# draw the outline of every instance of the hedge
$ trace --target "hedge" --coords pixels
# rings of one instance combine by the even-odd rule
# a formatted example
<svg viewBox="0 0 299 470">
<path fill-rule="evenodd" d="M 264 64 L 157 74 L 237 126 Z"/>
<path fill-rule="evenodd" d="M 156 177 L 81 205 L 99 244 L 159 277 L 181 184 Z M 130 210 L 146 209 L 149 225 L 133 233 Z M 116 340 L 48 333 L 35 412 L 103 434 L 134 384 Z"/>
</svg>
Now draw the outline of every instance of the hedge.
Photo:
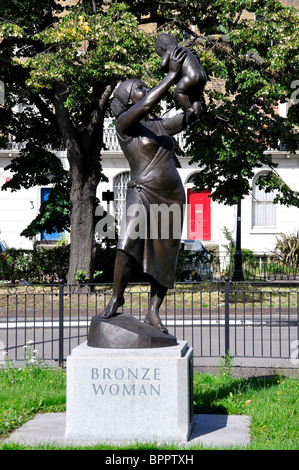
<svg viewBox="0 0 299 470">
<path fill-rule="evenodd" d="M 65 276 L 68 269 L 70 248 L 67 246 L 59 246 L 49 249 L 36 249 L 30 250 L 10 248 L 0 255 L 0 279 L 4 280 L 8 280 L 13 283 L 17 281 L 25 280 L 31 282 L 57 282 L 61 275 Z"/>
<path fill-rule="evenodd" d="M 33 283 L 57 283 L 60 277 L 65 278 L 68 271 L 70 250 L 70 245 L 63 245 L 45 249 L 37 249 L 29 250 L 12 248 L 5 251 L 5 253 L 0 254 L 0 280 L 7 280 L 13 283 L 24 280 Z M 96 244 L 95 271 L 101 271 L 102 274 L 96 278 L 96 282 L 113 282 L 114 261 L 116 253 L 116 246 L 108 246 Z"/>
</svg>

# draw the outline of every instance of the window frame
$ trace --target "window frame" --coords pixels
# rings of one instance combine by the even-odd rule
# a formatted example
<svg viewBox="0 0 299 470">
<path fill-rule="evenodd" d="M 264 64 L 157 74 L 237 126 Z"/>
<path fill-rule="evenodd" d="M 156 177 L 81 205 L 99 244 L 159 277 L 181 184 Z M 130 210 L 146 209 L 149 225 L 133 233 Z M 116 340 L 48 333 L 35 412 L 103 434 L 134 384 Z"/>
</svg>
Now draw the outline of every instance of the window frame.
<svg viewBox="0 0 299 470">
<path fill-rule="evenodd" d="M 277 205 L 273 203 L 275 195 L 275 191 L 267 193 L 262 188 L 261 190 L 257 187 L 256 182 L 260 176 L 264 174 L 271 173 L 270 171 L 264 171 L 257 173 L 253 179 L 252 186 L 252 195 L 251 214 L 252 218 L 251 229 L 277 229 Z M 267 214 L 265 208 L 272 206 L 273 214 Z M 261 214 L 257 214 L 257 209 L 264 212 Z M 264 199 L 259 198 L 262 195 L 267 195 Z M 273 223 L 267 223 L 268 217 L 270 222 L 272 218 Z M 257 222 L 262 219 L 263 224 Z M 262 206 L 258 206 L 261 202 Z M 260 194 L 256 194 L 257 191 Z"/>
</svg>

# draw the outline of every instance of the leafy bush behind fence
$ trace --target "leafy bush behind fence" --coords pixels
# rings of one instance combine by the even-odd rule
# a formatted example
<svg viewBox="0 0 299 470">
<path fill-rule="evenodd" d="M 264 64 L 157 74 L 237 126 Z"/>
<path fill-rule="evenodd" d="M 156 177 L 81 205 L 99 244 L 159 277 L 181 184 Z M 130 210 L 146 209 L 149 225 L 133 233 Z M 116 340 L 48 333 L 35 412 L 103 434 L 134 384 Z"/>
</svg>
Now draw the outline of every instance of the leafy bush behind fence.
<svg viewBox="0 0 299 470">
<path fill-rule="evenodd" d="M 70 249 L 70 245 L 64 245 L 46 249 L 38 249 L 30 250 L 9 248 L 5 253 L 0 254 L 0 280 L 7 280 L 12 283 L 23 280 L 33 283 L 52 283 L 58 282 L 59 278 L 65 278 L 68 270 Z M 206 280 L 210 279 L 193 279 L 196 266 L 201 265 L 203 272 L 210 270 L 214 280 L 223 280 L 227 275 L 231 278 L 234 271 L 234 249 L 228 254 L 217 255 L 214 251 L 192 252 L 180 250 L 176 275 L 176 281 L 189 280 Z M 297 260 L 284 261 L 275 255 L 256 255 L 250 250 L 242 250 L 243 258 L 243 272 L 245 280 L 276 280 L 283 279 L 296 280 L 299 275 L 299 264 Z M 101 275 L 97 277 L 97 283 L 113 282 L 114 261 L 116 253 L 116 246 L 110 246 L 96 245 L 95 271 L 100 271 Z M 133 282 L 140 282 L 145 281 L 142 271 L 136 268 Z M 185 272 L 186 262 L 190 268 L 189 274 Z"/>
<path fill-rule="evenodd" d="M 31 250 L 10 248 L 0 255 L 0 280 L 7 280 L 13 283 L 22 280 L 28 281 L 31 283 L 53 283 L 58 282 L 59 278 L 65 278 L 68 271 L 70 250 L 70 245 L 62 245 L 49 248 L 37 249 Z M 97 282 L 112 282 L 113 278 L 113 274 L 114 260 L 116 252 L 116 246 L 103 246 L 98 244 L 96 248 L 95 267 L 95 271 L 101 271 L 102 275 L 97 277 Z"/>
<path fill-rule="evenodd" d="M 0 255 L 0 279 L 4 280 L 8 280 L 13 283 L 17 281 L 24 280 L 32 282 L 56 282 L 60 276 L 67 272 L 69 259 L 69 246 L 58 246 L 51 249 L 36 249 L 32 250 L 10 248 Z"/>
</svg>

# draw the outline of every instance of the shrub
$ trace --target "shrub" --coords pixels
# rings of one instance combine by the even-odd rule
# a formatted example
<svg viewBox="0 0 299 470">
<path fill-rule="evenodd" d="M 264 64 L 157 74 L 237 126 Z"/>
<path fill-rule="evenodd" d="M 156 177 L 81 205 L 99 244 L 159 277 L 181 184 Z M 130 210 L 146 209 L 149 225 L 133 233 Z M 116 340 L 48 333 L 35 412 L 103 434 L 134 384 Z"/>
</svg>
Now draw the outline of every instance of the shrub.
<svg viewBox="0 0 299 470">
<path fill-rule="evenodd" d="M 106 282 L 110 283 L 113 282 L 114 264 L 117 249 L 115 243 L 96 243 L 96 253 L 94 267 L 96 272 L 101 273 L 96 277 L 95 282 Z"/>
<path fill-rule="evenodd" d="M 284 265 L 288 265 L 297 266 L 299 263 L 299 232 L 297 231 L 296 233 L 287 235 L 282 233 L 280 237 L 276 237 L 276 244 L 274 249 L 274 253 L 278 258 Z"/>
<path fill-rule="evenodd" d="M 188 275 L 192 280 L 196 280 L 198 278 L 197 273 L 197 268 L 200 266 L 202 270 L 206 273 L 207 278 L 209 278 L 208 274 L 210 269 L 211 265 L 217 261 L 217 257 L 215 255 L 213 251 L 209 251 L 204 248 L 203 250 L 196 251 L 180 249 L 179 251 L 175 277 L 176 281 L 184 281 Z"/>
<path fill-rule="evenodd" d="M 227 275 L 231 276 L 233 272 L 235 260 L 234 256 L 236 251 L 235 242 L 232 236 L 232 232 L 229 231 L 227 227 L 224 227 L 223 230 L 224 235 L 228 243 L 222 246 L 226 249 L 229 259 L 229 264 L 227 268 Z M 241 250 L 242 254 L 242 258 L 244 274 L 245 274 L 247 278 L 250 274 L 251 270 L 256 268 L 258 261 L 258 257 L 254 254 L 254 250 L 243 248 Z"/>
<path fill-rule="evenodd" d="M 18 280 L 25 280 L 31 282 L 57 282 L 60 276 L 65 276 L 68 269 L 69 257 L 69 245 L 65 246 L 60 246 L 50 249 L 31 250 L 17 249 L 12 248 L 7 250 L 0 258 L 0 279 L 4 280 L 8 280 L 14 283 Z"/>
</svg>

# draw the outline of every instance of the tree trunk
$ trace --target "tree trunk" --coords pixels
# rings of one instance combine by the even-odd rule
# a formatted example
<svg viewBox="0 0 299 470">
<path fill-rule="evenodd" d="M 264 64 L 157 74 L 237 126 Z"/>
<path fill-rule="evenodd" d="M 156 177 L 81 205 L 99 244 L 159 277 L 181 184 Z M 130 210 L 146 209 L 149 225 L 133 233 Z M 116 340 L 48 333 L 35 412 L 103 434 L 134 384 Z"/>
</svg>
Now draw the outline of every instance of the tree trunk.
<svg viewBox="0 0 299 470">
<path fill-rule="evenodd" d="M 69 269 L 67 276 L 67 281 L 69 284 L 76 282 L 75 277 L 78 271 L 84 271 L 87 279 L 92 279 L 94 270 L 93 262 L 95 253 L 95 240 L 94 236 L 95 220 L 96 191 L 100 176 L 99 165 L 99 145 L 94 145 L 88 134 L 80 133 L 74 128 L 68 112 L 64 105 L 67 89 L 64 83 L 57 81 L 54 86 L 54 92 L 53 99 L 55 107 L 57 123 L 59 127 L 67 149 L 67 153 L 70 166 L 71 190 L 70 194 L 71 208 L 71 247 Z M 98 125 L 103 127 L 103 123 L 99 120 Z"/>
<path fill-rule="evenodd" d="M 78 172 L 73 170 L 71 173 L 71 191 L 70 197 L 71 201 L 71 245 L 69 266 L 69 270 L 67 276 L 67 282 L 70 284 L 76 282 L 75 277 L 78 271 L 83 271 L 87 279 L 92 279 L 94 272 L 95 244 L 95 238 L 94 234 L 95 222 L 96 190 L 97 186 L 90 176 L 86 178 Z M 76 177 L 72 173 L 77 173 Z"/>
<path fill-rule="evenodd" d="M 94 106 L 90 111 L 89 121 L 81 133 L 74 126 L 68 111 L 64 105 L 67 93 L 67 86 L 62 82 L 56 81 L 53 87 L 53 99 L 57 123 L 66 146 L 70 167 L 71 189 L 70 195 L 71 207 L 71 246 L 69 268 L 66 281 L 70 284 L 76 282 L 75 277 L 78 271 L 83 271 L 87 279 L 92 279 L 94 274 L 95 244 L 95 223 L 96 193 L 101 174 L 100 153 L 102 146 L 102 141 L 105 110 L 108 104 L 109 98 L 116 84 L 116 80 L 112 79 L 106 83 L 94 88 L 95 95 Z"/>
</svg>

